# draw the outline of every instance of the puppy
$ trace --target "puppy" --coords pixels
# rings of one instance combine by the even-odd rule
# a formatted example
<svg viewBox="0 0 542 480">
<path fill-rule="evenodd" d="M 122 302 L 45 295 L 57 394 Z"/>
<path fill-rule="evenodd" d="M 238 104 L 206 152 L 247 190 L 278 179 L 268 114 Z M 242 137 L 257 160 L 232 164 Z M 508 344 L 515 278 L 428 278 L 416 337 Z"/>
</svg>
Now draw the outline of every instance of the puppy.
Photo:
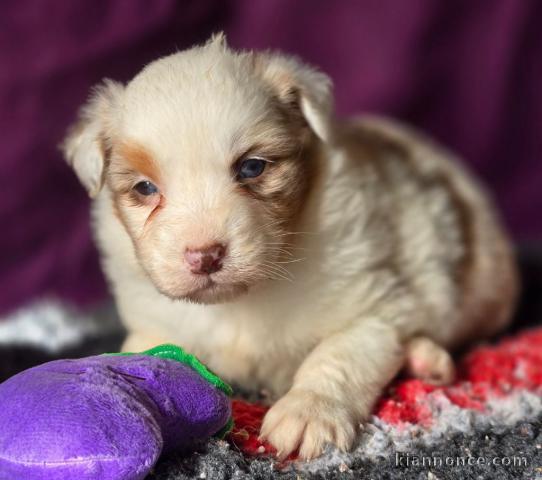
<svg viewBox="0 0 542 480">
<path fill-rule="evenodd" d="M 447 382 L 453 378 L 453 364 L 447 351 L 466 341 L 493 335 L 508 323 L 517 292 L 516 269 L 510 244 L 485 193 L 450 154 L 413 131 L 387 120 L 367 117 L 341 122 L 333 120 L 330 78 L 294 58 L 273 53 L 233 52 L 220 34 L 206 44 L 154 61 L 126 85 L 107 80 L 95 90 L 63 145 L 67 159 L 92 197 L 94 226 L 103 261 L 128 337 L 123 349 L 137 351 L 162 342 L 176 342 L 197 355 L 225 379 L 246 388 L 266 388 L 277 400 L 265 417 L 261 435 L 271 442 L 282 458 L 298 448 L 301 459 L 316 457 L 328 442 L 347 450 L 383 389 L 403 366 L 426 381 Z"/>
</svg>

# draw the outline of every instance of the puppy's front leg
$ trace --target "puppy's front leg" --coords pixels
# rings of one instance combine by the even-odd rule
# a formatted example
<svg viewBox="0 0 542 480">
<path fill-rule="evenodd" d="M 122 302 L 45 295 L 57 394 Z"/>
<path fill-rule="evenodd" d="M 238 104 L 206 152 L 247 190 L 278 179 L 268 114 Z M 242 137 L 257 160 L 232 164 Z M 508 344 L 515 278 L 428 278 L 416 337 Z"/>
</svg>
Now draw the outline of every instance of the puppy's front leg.
<svg viewBox="0 0 542 480">
<path fill-rule="evenodd" d="M 368 320 L 324 340 L 315 348 L 302 364 L 296 374 L 291 389 L 268 411 L 262 426 L 261 437 L 268 440 L 277 450 L 280 458 L 284 458 L 298 447 L 300 458 L 309 459 L 318 456 L 322 451 L 326 443 L 333 443 L 343 450 L 350 448 L 361 422 L 367 419 L 375 402 L 383 389 L 401 368 L 404 360 L 403 350 L 395 330 L 374 320 Z"/>
</svg>

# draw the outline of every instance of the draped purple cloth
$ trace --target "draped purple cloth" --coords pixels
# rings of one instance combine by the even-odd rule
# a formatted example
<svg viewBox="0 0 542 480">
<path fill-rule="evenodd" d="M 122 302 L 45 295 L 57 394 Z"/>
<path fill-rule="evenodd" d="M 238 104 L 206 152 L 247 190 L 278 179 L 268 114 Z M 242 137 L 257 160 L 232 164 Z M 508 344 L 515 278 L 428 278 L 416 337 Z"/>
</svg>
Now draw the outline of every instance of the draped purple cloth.
<svg viewBox="0 0 542 480">
<path fill-rule="evenodd" d="M 329 1 L 307 0 L 199 0 L 179 2 L 172 0 L 80 0 L 76 2 L 53 0 L 4 0 L 0 5 L 0 188 L 0 314 L 41 295 L 56 295 L 84 304 L 104 298 L 106 290 L 89 232 L 88 199 L 56 147 L 92 85 L 105 76 L 126 81 L 152 59 L 204 40 L 214 31 L 226 30 L 231 46 L 245 48 L 277 48 L 299 55 L 328 72 L 335 82 L 337 110 L 342 115 L 368 111 L 390 114 L 419 126 L 459 152 L 491 188 L 517 240 L 534 240 L 542 238 L 542 93 L 542 3 L 537 0 L 459 0 L 452 2 L 378 0 Z"/>
</svg>

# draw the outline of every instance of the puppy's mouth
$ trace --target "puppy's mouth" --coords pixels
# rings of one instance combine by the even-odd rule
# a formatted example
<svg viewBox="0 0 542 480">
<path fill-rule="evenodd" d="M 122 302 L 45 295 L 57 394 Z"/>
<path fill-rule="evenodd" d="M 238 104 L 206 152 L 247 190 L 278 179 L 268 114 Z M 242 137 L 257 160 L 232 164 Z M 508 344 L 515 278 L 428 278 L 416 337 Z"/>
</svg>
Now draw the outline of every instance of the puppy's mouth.
<svg viewBox="0 0 542 480">
<path fill-rule="evenodd" d="M 237 282 L 219 282 L 212 278 L 212 276 L 208 276 L 199 281 L 203 282 L 194 289 L 182 296 L 182 298 L 196 303 L 211 304 L 227 302 L 248 291 L 248 284 Z"/>
<path fill-rule="evenodd" d="M 210 276 L 206 276 L 197 282 L 200 284 L 191 291 L 186 294 L 186 296 L 197 296 L 205 292 L 210 293 L 215 290 L 216 290 L 219 284 Z"/>
<path fill-rule="evenodd" d="M 246 278 L 231 271 L 224 271 L 208 274 L 191 274 L 187 272 L 166 272 L 170 275 L 157 275 L 156 270 L 147 270 L 147 275 L 158 292 L 174 301 L 188 301 L 193 303 L 206 304 L 215 304 L 228 302 L 245 293 L 250 289 L 254 282 L 253 278 Z"/>
</svg>

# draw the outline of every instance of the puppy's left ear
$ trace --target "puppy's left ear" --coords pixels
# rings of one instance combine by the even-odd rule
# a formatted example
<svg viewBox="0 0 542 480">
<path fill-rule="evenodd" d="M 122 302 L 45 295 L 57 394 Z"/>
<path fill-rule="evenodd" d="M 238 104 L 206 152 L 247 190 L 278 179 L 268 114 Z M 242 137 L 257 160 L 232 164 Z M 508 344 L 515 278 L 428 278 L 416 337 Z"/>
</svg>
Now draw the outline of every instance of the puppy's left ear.
<svg viewBox="0 0 542 480">
<path fill-rule="evenodd" d="M 114 134 L 116 113 L 118 112 L 124 87 L 119 83 L 107 79 L 102 83 L 93 89 L 90 99 L 80 110 L 78 122 L 70 128 L 66 137 L 60 147 L 68 163 L 73 169 L 91 197 L 95 197 L 102 188 L 104 180 L 104 170 L 111 148 L 111 144 Z"/>
<path fill-rule="evenodd" d="M 260 72 L 264 80 L 268 82 L 274 90 L 279 100 L 290 108 L 298 110 L 314 133 L 324 142 L 330 142 L 332 138 L 332 124 L 333 108 L 332 81 L 328 76 L 316 69 L 305 64 L 295 57 L 274 53 L 263 53 L 255 55 L 255 62 L 256 70 Z"/>
</svg>

